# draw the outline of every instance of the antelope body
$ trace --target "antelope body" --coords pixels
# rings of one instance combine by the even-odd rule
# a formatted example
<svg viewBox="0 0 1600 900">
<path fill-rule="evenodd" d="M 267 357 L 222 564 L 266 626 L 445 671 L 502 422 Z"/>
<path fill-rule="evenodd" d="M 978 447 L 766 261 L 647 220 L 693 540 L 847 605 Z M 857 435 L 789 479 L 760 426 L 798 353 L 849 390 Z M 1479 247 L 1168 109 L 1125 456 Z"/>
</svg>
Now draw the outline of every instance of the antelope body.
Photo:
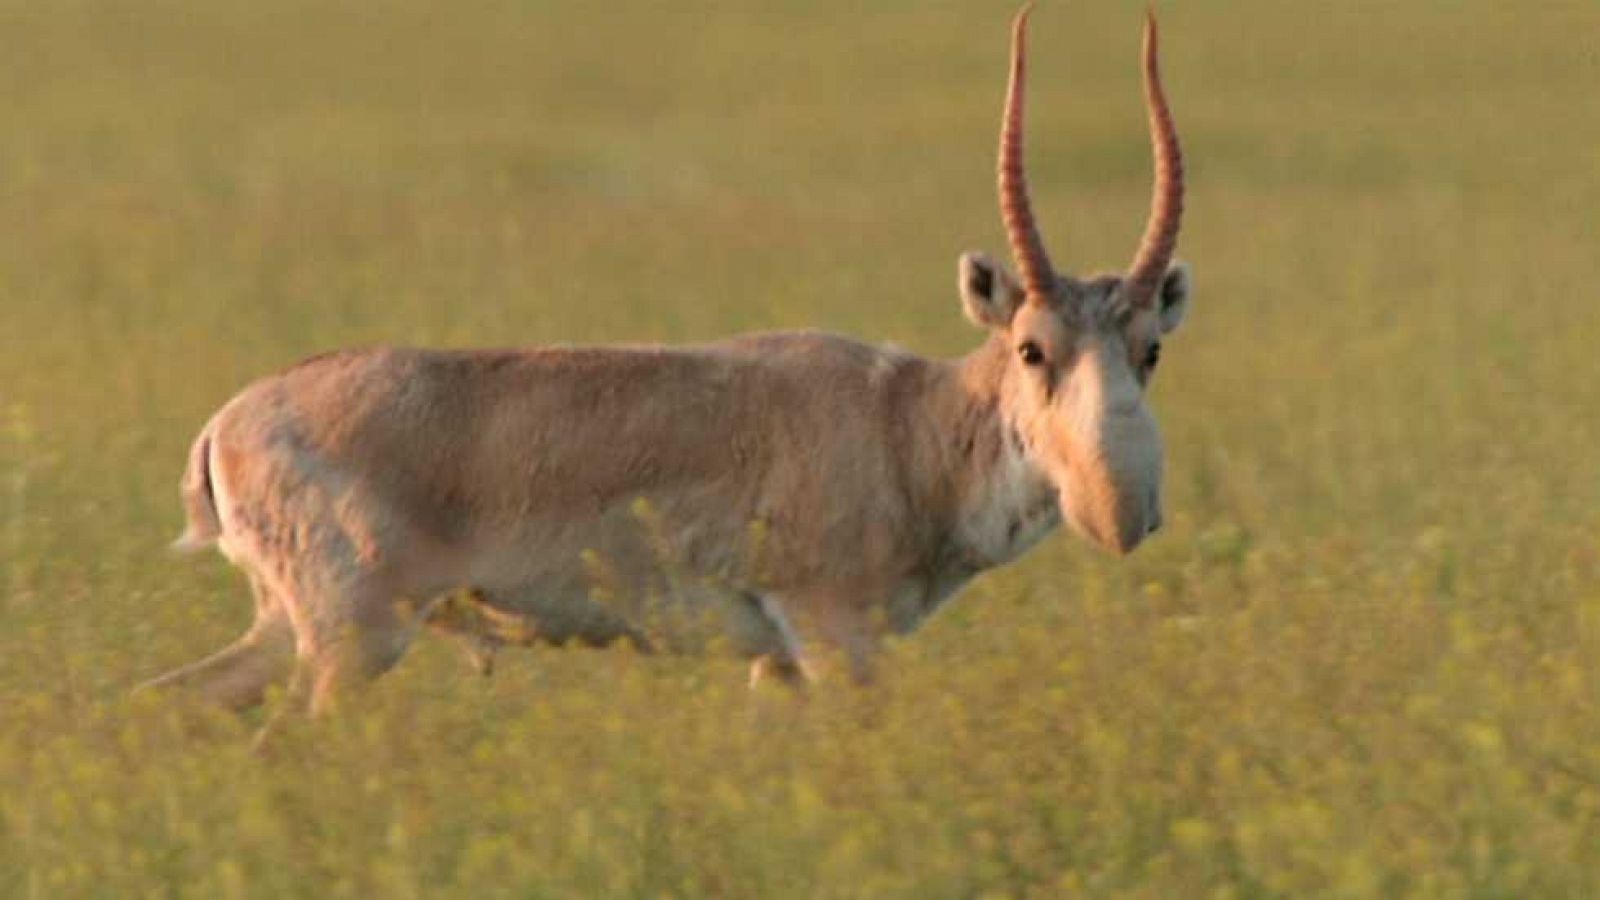
<svg viewBox="0 0 1600 900">
<path fill-rule="evenodd" d="M 1025 11 L 1016 19 L 999 166 L 1001 207 L 1020 277 L 976 253 L 961 257 L 958 280 L 965 312 L 989 337 L 968 356 L 944 362 L 816 331 L 764 334 L 693 347 L 540 348 L 485 351 L 359 350 L 319 356 L 247 387 L 209 420 L 193 446 L 182 487 L 189 526 L 179 546 L 216 545 L 251 577 L 256 621 L 233 646 L 151 683 L 188 687 L 221 704 L 245 707 L 291 668 L 290 703 L 325 709 L 342 689 L 376 677 L 396 662 L 421 624 L 465 635 L 485 662 L 500 643 L 628 640 L 641 648 L 690 646 L 707 627 L 755 663 L 751 675 L 814 676 L 819 659 L 836 656 L 863 679 L 882 633 L 908 631 L 976 573 L 1013 559 L 1061 522 L 1113 551 L 1128 552 L 1160 524 L 1161 443 L 1143 397 L 1161 335 L 1178 325 L 1188 297 L 1188 272 L 1171 261 L 1181 212 L 1182 162 L 1157 71 L 1154 20 L 1147 20 L 1143 58 L 1157 181 L 1146 235 L 1126 275 L 1079 279 L 1053 272 L 1029 208 L 1021 160 Z"/>
</svg>

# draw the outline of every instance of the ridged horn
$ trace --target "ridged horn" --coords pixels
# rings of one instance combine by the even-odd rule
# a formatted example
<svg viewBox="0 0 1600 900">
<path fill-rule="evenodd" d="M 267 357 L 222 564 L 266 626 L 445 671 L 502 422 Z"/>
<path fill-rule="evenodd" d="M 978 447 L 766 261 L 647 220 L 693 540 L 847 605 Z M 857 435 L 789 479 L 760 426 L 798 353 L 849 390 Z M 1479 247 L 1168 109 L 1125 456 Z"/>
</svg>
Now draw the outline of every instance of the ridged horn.
<svg viewBox="0 0 1600 900">
<path fill-rule="evenodd" d="M 1010 72 L 1000 137 L 998 169 L 998 190 L 1001 215 L 1023 287 L 1030 302 L 1047 300 L 1054 292 L 1055 276 L 1032 213 L 1023 163 L 1023 117 L 1024 113 L 1025 35 L 1028 18 L 1032 7 L 1030 2 L 1019 11 L 1013 24 Z"/>
<path fill-rule="evenodd" d="M 1153 11 L 1147 11 L 1142 50 L 1143 79 L 1154 165 L 1154 178 L 1150 213 L 1140 245 L 1127 273 L 1124 294 L 1131 307 L 1147 306 L 1152 302 L 1174 253 L 1183 210 L 1184 185 L 1182 156 L 1177 133 L 1162 86 L 1158 62 L 1158 37 L 1156 20 Z"/>
</svg>

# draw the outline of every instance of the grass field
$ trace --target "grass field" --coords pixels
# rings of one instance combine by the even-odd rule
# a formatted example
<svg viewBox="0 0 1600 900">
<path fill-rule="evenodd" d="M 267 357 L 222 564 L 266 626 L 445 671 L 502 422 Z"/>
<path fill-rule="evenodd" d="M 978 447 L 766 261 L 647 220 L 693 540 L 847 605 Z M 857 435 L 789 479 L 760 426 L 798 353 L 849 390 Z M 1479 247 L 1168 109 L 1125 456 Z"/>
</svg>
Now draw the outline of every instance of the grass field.
<svg viewBox="0 0 1600 900">
<path fill-rule="evenodd" d="M 257 722 L 127 699 L 129 685 L 223 645 L 249 621 L 247 587 L 217 556 L 178 560 L 163 551 L 181 527 L 176 484 L 188 442 L 213 409 L 251 378 L 332 346 L 385 342 L 452 345 L 705 338 L 806 324 L 954 356 L 979 340 L 959 314 L 953 274 L 962 249 L 1002 250 L 991 165 L 1011 5 L 1000 3 L 541 4 L 0 1 L 0 810 L 0 897 L 1591 897 L 1600 896 L 1600 169 L 1600 9 L 1591 2 L 1163 3 L 1166 75 L 1190 160 L 1189 214 L 1179 252 L 1196 266 L 1196 307 L 1169 348 L 1152 396 L 1168 440 L 1168 529 L 1126 561 L 1056 536 L 1015 566 L 986 576 L 885 660 L 885 682 L 867 692 L 838 684 L 803 703 L 745 695 L 741 665 L 574 650 L 510 654 L 486 683 L 443 641 L 427 638 L 347 716 L 293 729 L 262 759 L 247 747 Z M 1045 1 L 1034 18 L 1030 152 L 1035 198 L 1058 262 L 1084 270 L 1124 264 L 1146 211 L 1149 169 L 1134 63 L 1142 4 Z"/>
</svg>

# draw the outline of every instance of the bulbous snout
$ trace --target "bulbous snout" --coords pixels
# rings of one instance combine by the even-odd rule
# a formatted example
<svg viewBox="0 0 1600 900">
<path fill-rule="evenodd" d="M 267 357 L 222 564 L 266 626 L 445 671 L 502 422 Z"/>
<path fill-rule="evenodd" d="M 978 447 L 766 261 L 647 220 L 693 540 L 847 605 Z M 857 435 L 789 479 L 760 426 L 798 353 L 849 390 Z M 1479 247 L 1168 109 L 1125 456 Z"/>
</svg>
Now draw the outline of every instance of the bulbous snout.
<svg viewBox="0 0 1600 900">
<path fill-rule="evenodd" d="M 1116 554 L 1128 554 L 1162 525 L 1161 491 L 1163 447 L 1159 429 L 1144 400 L 1143 391 L 1119 342 L 1085 342 L 1067 386 L 1054 407 L 1049 448 L 1063 518 L 1078 534 Z"/>
<path fill-rule="evenodd" d="M 1070 463 L 1067 481 L 1059 487 L 1063 518 L 1081 535 L 1107 550 L 1120 555 L 1127 554 L 1161 527 L 1163 520 L 1161 496 L 1162 448 L 1160 436 L 1151 417 L 1142 405 L 1101 419 L 1096 439 Z"/>
<path fill-rule="evenodd" d="M 1118 502 L 1109 510 L 1103 505 L 1074 504 L 1064 511 L 1064 517 L 1075 530 L 1092 542 L 1111 552 L 1121 555 L 1129 554 L 1148 537 L 1160 529 L 1163 521 L 1159 498 L 1153 496 L 1149 498 L 1129 498 L 1127 502 Z"/>
</svg>

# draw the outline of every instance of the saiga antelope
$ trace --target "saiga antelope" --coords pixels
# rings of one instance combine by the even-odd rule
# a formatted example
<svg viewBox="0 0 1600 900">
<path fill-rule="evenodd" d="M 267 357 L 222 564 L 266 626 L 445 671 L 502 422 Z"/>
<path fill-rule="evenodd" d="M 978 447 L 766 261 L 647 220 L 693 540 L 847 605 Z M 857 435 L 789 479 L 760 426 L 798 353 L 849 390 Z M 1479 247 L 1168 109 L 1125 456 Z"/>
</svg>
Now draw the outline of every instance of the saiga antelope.
<svg viewBox="0 0 1600 900">
<path fill-rule="evenodd" d="M 1181 323 L 1191 288 L 1186 267 L 1172 262 L 1184 197 L 1180 148 L 1159 77 L 1155 18 L 1145 21 L 1142 66 L 1155 173 L 1152 204 L 1142 240 L 1125 275 L 1074 278 L 1052 267 L 1031 210 L 1022 161 L 1026 8 L 1016 17 L 999 147 L 998 196 L 1017 276 L 978 252 L 959 259 L 959 288 L 965 315 L 989 336 L 964 358 L 938 361 L 828 333 L 761 333 L 697 347 L 563 347 L 469 351 L 374 348 L 321 355 L 248 386 L 210 419 L 194 442 L 181 488 L 189 526 L 177 546 L 194 549 L 213 543 L 251 579 L 256 621 L 234 645 L 150 683 L 183 686 L 230 707 L 249 706 L 292 667 L 285 709 L 325 710 L 343 689 L 372 679 L 394 665 L 421 624 L 464 634 L 486 651 L 503 642 L 654 642 L 636 598 L 661 597 L 711 616 L 732 649 L 754 660 L 751 677 L 810 678 L 819 659 L 838 657 L 858 679 L 867 677 L 880 635 L 910 630 L 974 575 L 1017 556 L 1060 523 L 1118 554 L 1130 551 L 1161 524 L 1161 440 L 1144 398 L 1164 335 Z"/>
</svg>

